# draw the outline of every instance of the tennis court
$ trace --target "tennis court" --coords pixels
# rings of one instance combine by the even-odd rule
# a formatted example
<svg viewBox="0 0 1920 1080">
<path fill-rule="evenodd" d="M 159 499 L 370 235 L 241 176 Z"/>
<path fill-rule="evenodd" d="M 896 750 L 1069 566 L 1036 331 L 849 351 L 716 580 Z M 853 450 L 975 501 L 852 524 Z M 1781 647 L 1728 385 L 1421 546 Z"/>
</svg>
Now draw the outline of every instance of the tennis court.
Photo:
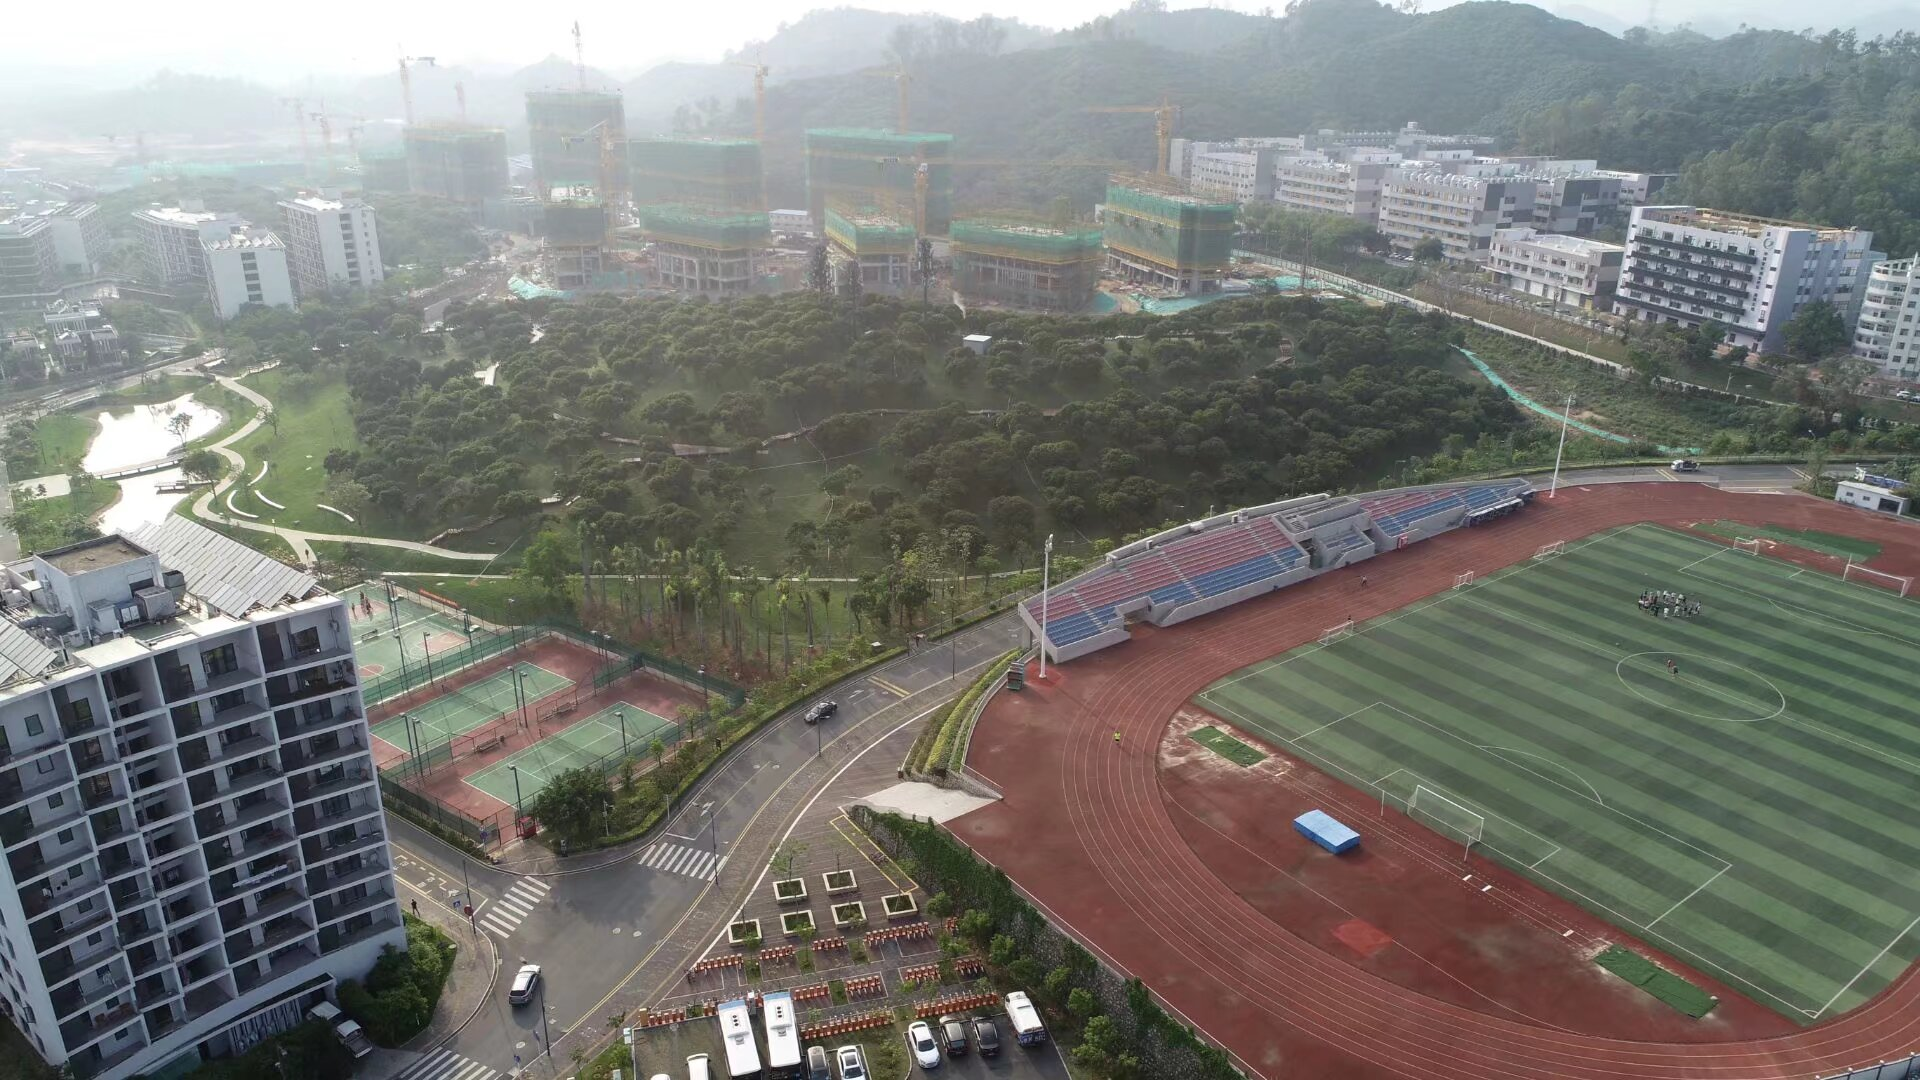
<svg viewBox="0 0 1920 1080">
<path fill-rule="evenodd" d="M 533 663 L 515 663 L 478 681 L 460 688 L 445 688 L 439 696 L 371 727 L 373 735 L 404 751 L 416 743 L 424 754 L 454 738 L 518 707 L 514 686 L 515 675 L 522 679 L 526 701 L 530 703 L 549 694 L 572 687 L 574 681 Z M 410 720 L 416 723 L 414 742 L 410 742 L 406 727 Z"/>
<path fill-rule="evenodd" d="M 395 595 L 390 606 L 384 589 L 366 588 L 346 592 L 361 678 L 369 678 L 387 673 L 431 666 L 434 655 L 450 654 L 469 642 L 468 628 L 460 617 L 433 609 L 402 595 Z M 365 614 L 361 602 L 363 597 L 372 614 Z"/>
<path fill-rule="evenodd" d="M 1355 633 L 1244 668 L 1201 693 L 1200 705 L 1481 854 L 1497 859 L 1801 1023 L 1858 1006 L 1905 970 L 1920 947 L 1920 826 L 1908 809 L 1920 784 L 1920 737 L 1912 723 L 1911 671 L 1920 655 L 1920 607 L 1891 593 L 1656 526 L 1638 525 L 1595 536 L 1361 626 Z M 1697 617 L 1666 617 L 1636 602 L 1648 590 L 1671 591 L 1703 604 Z"/>
<path fill-rule="evenodd" d="M 676 723 L 638 706 L 621 701 L 603 709 L 465 778 L 467 783 L 510 806 L 515 805 L 517 771 L 519 800 L 524 807 L 557 775 L 603 760 L 619 760 L 624 745 L 629 755 L 644 756 L 655 739 L 671 746 L 680 736 Z"/>
</svg>

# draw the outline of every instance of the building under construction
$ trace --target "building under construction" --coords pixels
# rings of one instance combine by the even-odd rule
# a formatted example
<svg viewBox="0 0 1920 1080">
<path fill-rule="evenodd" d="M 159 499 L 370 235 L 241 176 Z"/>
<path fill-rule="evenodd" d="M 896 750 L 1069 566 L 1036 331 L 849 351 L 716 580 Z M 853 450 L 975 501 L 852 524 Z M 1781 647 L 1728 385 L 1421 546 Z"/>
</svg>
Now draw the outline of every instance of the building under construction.
<svg viewBox="0 0 1920 1080">
<path fill-rule="evenodd" d="M 917 235 L 911 225 L 898 216 L 870 208 L 857 209 L 846 206 L 830 206 L 824 212 L 824 232 L 837 283 L 845 282 L 848 276 L 857 273 L 863 293 L 903 293 L 912 281 L 911 269 L 915 254 Z"/>
<path fill-rule="evenodd" d="M 563 291 L 590 288 L 604 268 L 604 253 L 608 227 L 608 207 L 594 188 L 582 186 L 552 188 L 542 211 L 541 232 L 544 260 L 553 285 Z"/>
<path fill-rule="evenodd" d="M 991 304 L 1048 312 L 1078 312 L 1090 306 L 1098 284 L 1105 256 L 1101 230 L 1091 227 L 1070 226 L 1058 227 L 1009 219 L 954 220 L 951 230 L 952 281 L 955 289 L 968 303 Z"/>
<path fill-rule="evenodd" d="M 362 190 L 368 192 L 403 193 L 409 191 L 409 165 L 404 148 L 384 146 L 377 149 L 362 149 L 359 154 Z"/>
<path fill-rule="evenodd" d="M 624 158 L 626 137 L 623 99 L 617 93 L 583 90 L 528 91 L 527 98 L 527 118 L 535 194 L 544 194 L 555 187 L 588 184 L 598 188 L 611 183 L 624 182 L 624 177 L 612 179 L 603 177 L 603 139 L 611 141 L 617 158 Z"/>
<path fill-rule="evenodd" d="M 839 203 L 886 208 L 891 213 L 907 215 L 925 236 L 946 236 L 950 225 L 952 202 L 952 135 L 927 133 L 898 133 L 868 129 L 812 129 L 804 133 L 809 209 L 814 221 L 823 222 L 829 205 Z"/>
<path fill-rule="evenodd" d="M 759 143 L 741 139 L 654 138 L 633 141 L 629 146 L 630 187 L 644 236 L 653 244 L 653 263 L 661 284 L 681 290 L 727 295 L 744 294 L 752 289 L 760 256 L 771 234 L 764 202 Z"/>
<path fill-rule="evenodd" d="M 1129 281 L 1187 293 L 1217 292 L 1229 266 L 1235 229 L 1236 206 L 1186 194 L 1152 177 L 1109 184 L 1104 212 L 1104 238 L 1109 273 Z"/>
<path fill-rule="evenodd" d="M 507 196 L 509 186 L 506 135 L 502 129 L 450 123 L 412 125 L 403 132 L 409 191 L 472 206 Z"/>
</svg>

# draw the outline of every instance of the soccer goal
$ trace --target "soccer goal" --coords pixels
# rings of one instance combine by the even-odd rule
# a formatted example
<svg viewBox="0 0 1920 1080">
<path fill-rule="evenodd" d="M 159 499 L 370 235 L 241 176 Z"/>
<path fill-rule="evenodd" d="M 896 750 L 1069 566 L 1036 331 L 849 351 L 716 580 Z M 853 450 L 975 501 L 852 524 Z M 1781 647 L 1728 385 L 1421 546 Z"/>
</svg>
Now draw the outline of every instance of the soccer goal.
<svg viewBox="0 0 1920 1080">
<path fill-rule="evenodd" d="M 1354 630 L 1355 624 L 1352 619 L 1325 629 L 1318 639 L 1321 644 L 1328 644 L 1351 635 Z"/>
<path fill-rule="evenodd" d="M 1564 541 L 1556 541 L 1539 547 L 1532 558 L 1537 559 L 1560 555 L 1564 549 Z"/>
<path fill-rule="evenodd" d="M 1423 785 L 1417 785 L 1407 802 L 1407 812 L 1409 816 L 1463 842 L 1463 860 L 1467 857 L 1473 845 L 1483 840 L 1485 820 L 1483 815 Z"/>
<path fill-rule="evenodd" d="M 1736 538 L 1733 542 L 1733 546 L 1756 556 L 1760 554 L 1760 540 L 1756 538 Z"/>
<path fill-rule="evenodd" d="M 1474 582 L 1476 575 L 1474 571 L 1468 571 L 1457 574 L 1452 588 L 1458 589 L 1470 586 Z"/>
<path fill-rule="evenodd" d="M 1843 571 L 1843 580 L 1891 591 L 1902 597 L 1908 596 L 1913 578 L 1875 570 L 1850 561 Z"/>
</svg>

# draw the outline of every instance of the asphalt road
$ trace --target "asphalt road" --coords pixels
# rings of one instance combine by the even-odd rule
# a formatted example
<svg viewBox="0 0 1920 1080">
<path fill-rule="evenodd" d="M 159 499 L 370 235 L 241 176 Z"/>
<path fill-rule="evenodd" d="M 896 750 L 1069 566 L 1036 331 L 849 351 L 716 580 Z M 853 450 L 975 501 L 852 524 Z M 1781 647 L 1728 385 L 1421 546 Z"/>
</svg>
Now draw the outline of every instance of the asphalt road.
<svg viewBox="0 0 1920 1080">
<path fill-rule="evenodd" d="M 492 1080 L 485 1072 L 511 1073 L 518 1066 L 537 1076 L 554 1075 L 545 1061 L 534 1064 L 543 1047 L 539 1007 L 511 1008 L 504 999 L 512 970 L 527 961 L 542 964 L 550 1032 L 556 1041 L 578 1025 L 602 1033 L 613 1001 L 662 947 L 683 948 L 669 938 L 717 874 L 758 875 L 762 866 L 735 867 L 729 854 L 744 829 L 784 827 L 785 822 L 760 821 L 761 810 L 792 775 L 826 750 L 838 758 L 850 744 L 863 747 L 880 739 L 905 717 L 938 704 L 962 688 L 969 669 L 1026 641 L 1016 617 L 1001 616 L 885 665 L 835 690 L 839 714 L 819 726 L 806 726 L 796 708 L 741 746 L 690 795 L 652 843 L 608 853 L 590 867 L 530 878 L 467 862 L 397 817 L 390 817 L 398 877 L 429 897 L 456 899 L 471 890 L 477 930 L 493 936 L 501 953 L 502 975 L 482 1011 L 444 1047 L 451 1053 L 425 1063 L 405 1080 Z M 570 1062 L 560 1061 L 559 1075 L 570 1071 Z"/>
</svg>

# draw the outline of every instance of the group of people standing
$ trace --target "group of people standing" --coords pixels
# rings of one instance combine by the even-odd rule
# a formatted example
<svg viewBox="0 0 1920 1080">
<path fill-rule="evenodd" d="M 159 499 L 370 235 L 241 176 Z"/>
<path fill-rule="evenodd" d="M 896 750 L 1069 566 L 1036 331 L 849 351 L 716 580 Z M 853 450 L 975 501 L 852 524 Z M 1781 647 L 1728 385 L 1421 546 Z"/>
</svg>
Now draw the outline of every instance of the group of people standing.
<svg viewBox="0 0 1920 1080">
<path fill-rule="evenodd" d="M 1692 617 L 1701 614 L 1702 606 L 1698 599 L 1689 599 L 1685 594 L 1664 590 L 1646 590 L 1639 596 L 1638 605 L 1642 610 L 1659 617 Z"/>
</svg>

